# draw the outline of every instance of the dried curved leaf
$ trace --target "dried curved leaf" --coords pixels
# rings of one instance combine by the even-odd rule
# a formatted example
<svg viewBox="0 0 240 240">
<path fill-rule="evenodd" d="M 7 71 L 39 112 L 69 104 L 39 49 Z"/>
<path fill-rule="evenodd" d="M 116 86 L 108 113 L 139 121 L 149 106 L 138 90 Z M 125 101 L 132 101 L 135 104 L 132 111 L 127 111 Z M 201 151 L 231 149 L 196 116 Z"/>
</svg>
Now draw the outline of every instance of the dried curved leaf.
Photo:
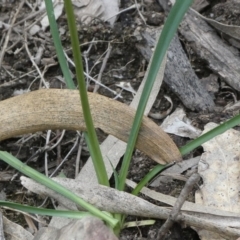
<svg viewBox="0 0 240 240">
<path fill-rule="evenodd" d="M 172 100 L 169 96 L 165 95 L 164 94 L 164 98 L 170 103 L 170 107 L 166 110 L 161 112 L 157 112 L 153 113 L 154 112 L 149 112 L 148 116 L 149 116 L 154 119 L 162 119 L 169 115 L 172 110 L 173 106 L 173 104 Z"/>
<path fill-rule="evenodd" d="M 88 4 L 86 6 L 82 7 L 76 7 L 75 6 L 74 11 L 76 18 L 81 22 L 85 22 L 83 23 L 88 24 L 92 21 L 97 18 L 101 18 L 101 15 L 104 14 L 104 8 L 102 2 L 103 1 L 100 1 L 90 0 Z"/>
<path fill-rule="evenodd" d="M 80 102 L 79 92 L 77 90 L 57 89 L 46 89 L 32 92 L 11 98 L 0 102 L 0 121 L 4 128 L 0 128 L 0 141 L 18 135 L 51 129 L 86 130 L 85 123 Z M 135 114 L 135 110 L 119 102 L 97 94 L 88 93 L 88 97 L 95 127 L 101 129 L 106 133 L 111 134 L 124 141 L 127 141 Z M 181 155 L 177 147 L 170 137 L 156 124 L 148 118 L 144 116 L 142 123 L 138 139 L 135 147 L 144 152 L 154 160 L 163 164 L 167 162 L 180 161 Z"/>
<path fill-rule="evenodd" d="M 109 22 L 111 26 L 113 26 L 117 18 L 117 15 L 119 11 L 119 4 L 120 4 L 119 0 L 102 0 L 104 8 L 104 12 L 103 16 L 102 16 L 104 20 Z"/>
<path fill-rule="evenodd" d="M 89 4 L 91 0 L 72 0 L 72 4 L 76 7 L 80 8 L 81 7 L 85 7 Z"/>
<path fill-rule="evenodd" d="M 5 217 L 3 215 L 3 225 L 4 231 L 8 240 L 23 240 L 21 239 L 27 240 L 31 240 L 33 239 L 33 235 L 29 232 L 26 230 L 21 226 L 9 220 Z"/>
<path fill-rule="evenodd" d="M 186 116 L 186 114 L 182 108 L 177 108 L 172 114 L 165 119 L 161 125 L 161 127 L 165 132 L 177 135 L 178 136 L 187 137 L 193 139 L 197 138 L 201 133 L 201 130 L 200 130 L 195 127 L 191 125 L 191 121 Z"/>
</svg>

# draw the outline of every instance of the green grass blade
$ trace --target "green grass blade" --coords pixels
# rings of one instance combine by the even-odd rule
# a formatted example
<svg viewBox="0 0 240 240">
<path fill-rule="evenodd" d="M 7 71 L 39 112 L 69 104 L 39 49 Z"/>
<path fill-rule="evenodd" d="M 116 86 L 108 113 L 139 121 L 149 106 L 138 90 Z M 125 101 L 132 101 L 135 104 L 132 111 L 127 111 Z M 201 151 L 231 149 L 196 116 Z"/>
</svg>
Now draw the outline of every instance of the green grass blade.
<svg viewBox="0 0 240 240">
<path fill-rule="evenodd" d="M 125 155 L 123 161 L 119 176 L 120 180 L 119 185 L 119 190 L 124 190 L 125 182 L 129 167 L 131 158 L 137 138 L 139 130 L 141 125 L 142 119 L 146 105 L 159 69 L 171 41 L 185 13 L 190 6 L 193 0 L 177 0 L 170 12 L 159 39 L 154 52 L 151 66 L 150 67 L 149 72 L 139 103 L 134 120 L 132 129 L 131 130 Z"/>
<path fill-rule="evenodd" d="M 153 225 L 156 221 L 157 220 L 149 220 L 151 219 L 147 220 L 136 221 L 130 222 L 126 222 L 123 227 L 124 228 L 138 227 L 143 226 Z"/>
<path fill-rule="evenodd" d="M 29 213 L 34 214 L 56 217 L 72 218 L 76 219 L 80 219 L 87 216 L 91 216 L 93 215 L 87 212 L 74 211 L 62 210 L 50 209 L 33 207 L 20 204 L 16 203 L 9 202 L 5 201 L 0 201 L 0 206 L 7 207 L 13 209 L 19 210 L 20 211 Z"/>
<path fill-rule="evenodd" d="M 88 211 L 92 214 L 104 220 L 105 221 L 113 228 L 118 224 L 118 221 L 104 212 L 102 212 L 95 207 L 90 204 L 86 202 L 75 194 L 70 191 L 61 185 L 55 182 L 51 179 L 24 164 L 16 158 L 10 154 L 6 152 L 0 151 L 0 159 L 1 159 L 13 167 L 18 170 L 32 179 L 54 191 L 55 191 L 64 196 Z"/>
<path fill-rule="evenodd" d="M 137 196 L 143 187 L 146 186 L 147 183 L 154 177 L 159 173 L 164 170 L 167 166 L 166 165 L 162 165 L 158 164 L 160 165 L 156 165 L 149 173 L 144 176 L 144 177 L 137 185 L 131 193 L 136 196 Z"/>
<path fill-rule="evenodd" d="M 88 98 L 83 70 L 82 58 L 81 53 L 79 47 L 80 45 L 76 25 L 75 18 L 72 5 L 71 0 L 64 0 L 65 9 L 67 16 L 69 30 L 71 38 L 71 42 L 74 60 L 76 68 L 76 73 L 80 94 L 84 118 L 86 124 L 87 132 L 85 134 L 85 138 L 88 145 L 98 180 L 99 184 L 106 185 L 104 186 L 109 186 L 108 178 L 105 166 L 97 137 L 92 118 Z"/>
<path fill-rule="evenodd" d="M 204 143 L 208 141 L 218 135 L 223 133 L 233 127 L 239 124 L 240 124 L 240 114 L 231 119 L 213 129 L 187 144 L 179 149 L 181 153 L 183 156 L 196 148 L 200 146 Z"/>
<path fill-rule="evenodd" d="M 46 0 L 45 1 L 46 9 L 49 21 L 51 34 L 52 34 L 53 40 L 57 55 L 60 66 L 63 73 L 66 84 L 69 89 L 74 89 L 76 88 L 72 79 L 71 76 L 67 62 L 64 54 L 63 49 L 59 35 L 58 26 L 55 19 L 53 5 L 52 1 Z"/>
<path fill-rule="evenodd" d="M 114 167 L 111 161 L 109 159 L 109 162 L 112 168 L 114 178 L 115 188 L 118 189 L 119 179 L 118 173 L 116 169 Z"/>
</svg>

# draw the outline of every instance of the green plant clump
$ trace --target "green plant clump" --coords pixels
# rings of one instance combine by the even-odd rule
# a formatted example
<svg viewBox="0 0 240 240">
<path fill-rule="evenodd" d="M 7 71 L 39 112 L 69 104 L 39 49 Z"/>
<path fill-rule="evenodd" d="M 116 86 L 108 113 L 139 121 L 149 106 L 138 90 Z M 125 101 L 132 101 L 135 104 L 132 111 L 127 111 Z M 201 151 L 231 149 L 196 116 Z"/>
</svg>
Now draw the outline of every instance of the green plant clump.
<svg viewBox="0 0 240 240">
<path fill-rule="evenodd" d="M 185 13 L 191 5 L 192 0 L 177 0 L 170 12 L 156 46 L 146 83 L 138 106 L 132 127 L 122 165 L 118 177 L 115 173 L 116 185 L 117 190 L 123 191 L 132 155 L 138 135 L 141 124 L 144 111 L 157 74 L 170 43 Z M 118 235 L 122 227 L 125 217 L 120 214 L 116 214 L 112 215 L 101 211 L 83 200 L 64 187 L 45 176 L 30 168 L 8 153 L 0 151 L 0 158 L 29 177 L 66 197 L 82 207 L 86 209 L 87 213 L 67 211 L 62 211 L 43 209 L 39 209 L 27 206 L 1 201 L 0 205 L 18 209 L 28 212 L 46 215 L 68 217 L 77 218 L 91 214 L 103 219 Z M 85 81 L 83 72 L 83 68 L 81 52 L 78 45 L 80 45 L 77 33 L 75 20 L 71 0 L 64 0 L 65 9 L 67 17 L 69 30 L 70 34 L 73 54 L 76 70 L 77 82 L 87 129 L 84 135 L 92 158 L 99 184 L 109 186 L 109 182 L 99 144 L 97 138 L 89 106 Z M 65 57 L 60 39 L 56 21 L 53 12 L 53 6 L 52 1 L 45 0 L 51 31 L 59 62 L 68 88 L 72 90 L 76 88 L 71 77 Z M 185 155 L 203 143 L 231 128 L 240 123 L 240 116 L 237 116 L 225 123 L 196 139 L 180 149 L 181 154 Z M 147 182 L 166 167 L 158 164 L 152 171 L 147 174 L 133 191 L 132 194 L 137 195 L 141 190 Z"/>
</svg>

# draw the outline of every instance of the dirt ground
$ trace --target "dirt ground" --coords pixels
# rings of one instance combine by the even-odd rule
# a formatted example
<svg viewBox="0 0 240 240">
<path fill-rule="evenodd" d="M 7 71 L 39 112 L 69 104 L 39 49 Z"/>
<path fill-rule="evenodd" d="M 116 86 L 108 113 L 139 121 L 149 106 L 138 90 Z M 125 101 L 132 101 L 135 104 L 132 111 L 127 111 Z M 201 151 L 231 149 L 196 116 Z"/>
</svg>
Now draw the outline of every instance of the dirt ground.
<svg viewBox="0 0 240 240">
<path fill-rule="evenodd" d="M 141 19 L 138 11 L 134 9 L 120 14 L 115 26 L 112 28 L 107 24 L 98 19 L 94 19 L 90 25 L 78 22 L 79 39 L 82 45 L 81 50 L 85 53 L 84 64 L 86 69 L 86 63 L 92 77 L 97 78 L 101 69 L 102 56 L 109 48 L 109 42 L 112 48 L 110 55 L 102 75 L 101 83 L 115 91 L 121 91 L 116 85 L 122 82 L 129 83 L 136 91 L 142 80 L 148 63 L 136 46 L 139 42 L 135 32 L 136 28 L 143 32 L 146 26 Z M 0 101 L 27 91 L 32 91 L 45 87 L 30 59 L 38 52 L 39 48 L 43 47 L 43 52 L 40 60 L 37 65 L 43 74 L 47 85 L 51 88 L 67 88 L 62 80 L 62 74 L 56 56 L 49 29 L 45 32 L 40 32 L 33 36 L 27 34 L 22 23 L 16 26 L 17 31 L 13 31 L 9 38 L 0 66 Z M 46 143 L 47 132 L 41 132 L 31 135 L 17 137 L 0 142 L 0 150 L 8 151 L 22 161 L 41 172 L 44 172 L 45 147 Z M 183 36 L 179 35 L 181 43 L 197 76 L 201 79 L 205 78 L 213 74 L 216 78 L 217 90 L 212 93 L 213 100 L 217 109 L 222 108 L 239 96 L 238 92 L 226 84 L 218 77 L 218 73 L 211 70 L 208 65 L 190 46 Z M 164 81 L 152 111 L 158 111 L 163 112 L 169 108 L 169 102 L 163 98 L 164 93 L 170 96 L 173 102 L 173 111 L 179 106 L 184 107 L 188 117 L 192 120 L 196 127 L 203 129 L 204 124 L 211 121 L 219 123 L 229 118 L 232 114 L 223 113 L 219 111 L 194 111 L 184 106 L 181 100 Z M 6 195 L 6 199 L 24 204 L 39 206 L 43 203 L 42 198 L 28 193 L 21 185 L 19 179 L 20 175 L 1 161 L 0 166 L 0 190 Z M 228 9 L 225 5 L 227 1 L 212 1 L 201 10 L 201 14 L 226 24 L 239 25 L 240 17 L 240 10 L 231 11 L 231 5 Z M 67 131 L 60 145 L 48 152 L 49 163 L 50 167 L 50 174 L 69 152 L 72 148 L 77 134 L 73 131 Z M 165 17 L 163 9 L 156 0 L 143 0 L 142 16 L 146 19 L 146 24 L 151 27 L 162 26 Z M 137 151 L 133 158 L 128 177 L 137 183 L 156 163 Z M 120 239 L 155 239 L 159 228 L 164 221 L 158 221 L 152 226 L 124 229 L 121 234 Z M 180 224 L 176 223 L 171 230 L 166 238 L 170 240 L 176 239 L 195 240 L 199 239 L 197 233 L 189 227 L 183 229 Z M 20 1 L 6 1 L 0 0 L 0 22 L 8 23 L 18 6 Z M 59 172 L 63 172 L 68 178 L 74 178 L 75 162 L 78 150 L 74 148 L 64 165 L 60 168 Z M 174 180 L 169 184 L 156 188 L 157 191 L 177 197 L 185 182 Z M 61 38 L 64 47 L 71 59 L 70 43 L 66 20 L 63 14 L 58 21 L 62 33 Z M 8 210 L 4 210 L 4 215 L 16 223 L 28 228 L 27 222 L 21 214 L 16 214 Z M 16 19 L 16 23 L 28 16 L 32 10 L 25 4 Z M 4 27 L 0 23 L 0 48 L 2 52 L 7 35 Z M 132 93 L 123 90 L 122 94 L 123 98 L 117 100 L 129 104 L 133 97 Z M 80 169 L 90 155 L 84 142 L 80 165 Z M 185 144 L 189 139 L 171 135 L 178 147 Z M 54 144 L 62 132 L 58 130 L 51 133 L 50 145 Z M 113 94 L 105 88 L 100 87 L 98 93 L 113 98 Z M 121 0 L 121 8 L 126 8 L 135 3 L 132 1 Z M 203 151 L 199 148 L 185 158 L 197 156 Z M 103 141 L 107 136 L 102 131 L 98 130 L 99 140 Z M 95 83 L 90 81 L 88 87 L 88 91 L 93 91 Z M 51 208 L 53 203 L 49 200 L 42 206 Z M 140 220 L 135 217 L 128 217 L 128 220 L 135 221 Z M 194 192 L 187 200 L 194 201 Z M 163 121 L 152 119 L 159 124 Z M 74 74 L 74 68 L 70 66 L 71 70 Z M 90 45 L 94 38 L 95 44 Z M 33 18 L 28 23 L 37 20 Z M 228 86 L 227 90 L 221 86 Z M 157 105 L 162 98 L 160 106 Z"/>
</svg>

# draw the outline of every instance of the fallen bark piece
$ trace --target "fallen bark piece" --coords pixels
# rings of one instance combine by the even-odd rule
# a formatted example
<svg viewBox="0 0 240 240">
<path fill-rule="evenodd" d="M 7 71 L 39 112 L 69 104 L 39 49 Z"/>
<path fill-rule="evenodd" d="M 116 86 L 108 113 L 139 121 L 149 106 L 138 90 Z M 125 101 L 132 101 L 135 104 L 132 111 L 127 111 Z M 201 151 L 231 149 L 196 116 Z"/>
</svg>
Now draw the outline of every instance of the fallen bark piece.
<svg viewBox="0 0 240 240">
<path fill-rule="evenodd" d="M 48 89 L 32 92 L 8 99 L 0 102 L 0 120 L 1 124 L 0 133 L 0 141 L 11 137 L 23 134 L 52 129 L 81 130 L 85 131 L 86 127 L 84 121 L 78 90 Z M 113 135 L 126 142 L 128 138 L 135 113 L 135 110 L 124 104 L 97 94 L 88 93 L 88 95 L 94 123 L 96 128 L 100 128 L 105 132 Z M 156 124 L 148 118 L 144 116 L 136 147 L 159 163 L 164 164 L 168 162 L 181 161 L 181 155 L 176 145 L 166 133 Z"/>
<path fill-rule="evenodd" d="M 58 229 L 52 227 L 42 228 L 41 228 L 35 236 L 33 240 L 73 240 L 77 239 L 82 240 L 116 240 L 118 239 L 113 233 L 111 229 L 107 228 L 101 220 L 95 217 L 86 217 L 80 220 L 74 220 L 72 221 L 67 225 L 62 228 Z"/>
<path fill-rule="evenodd" d="M 240 89 L 240 64 L 239 66 L 240 59 L 238 55 L 238 50 L 234 48 L 223 42 L 221 38 L 217 34 L 215 30 L 211 27 L 200 17 L 194 11 L 190 9 L 186 14 L 181 24 L 180 23 L 179 31 L 188 42 L 195 52 L 204 60 L 208 63 L 209 68 L 217 74 L 226 82 L 235 89 L 239 91 Z"/>
<path fill-rule="evenodd" d="M 221 32 L 222 33 L 226 34 L 228 36 L 233 38 L 237 40 L 240 40 L 240 27 L 238 26 L 224 24 L 212 19 L 205 17 L 192 9 L 191 11 L 195 12 L 193 13 L 195 14 L 204 20 L 217 30 Z"/>
<path fill-rule="evenodd" d="M 176 34 L 169 47 L 167 54 L 167 62 L 164 74 L 164 81 L 168 86 L 181 100 L 186 107 L 192 110 L 203 111 L 212 111 L 215 105 L 211 96 L 202 85 L 197 76 L 193 70 L 185 53 Z M 160 29 L 156 29 L 152 30 L 148 29 L 142 33 L 142 37 L 145 41 L 141 44 L 136 45 L 139 50 L 145 59 L 149 61 L 152 54 L 152 47 L 155 47 L 156 43 L 156 33 Z"/>
<path fill-rule="evenodd" d="M 62 178 L 53 178 L 53 180 L 59 183 L 67 188 L 87 202 L 97 207 L 98 209 L 114 213 L 119 213 L 127 215 L 131 215 L 145 217 L 161 219 L 167 219 L 171 211 L 169 208 L 161 207 L 157 206 L 131 194 L 111 188 L 100 185 L 96 185 L 90 189 L 89 187 L 72 179 Z M 185 224 L 212 231 L 218 232 L 225 236 L 232 236 L 236 237 L 240 236 L 240 230 L 236 228 L 229 227 L 218 222 L 211 220 L 189 215 L 190 214 L 182 213 L 176 217 L 176 221 L 184 222 Z M 61 195 L 48 188 L 43 186 L 28 178 L 22 176 L 21 181 L 22 185 L 31 191 L 41 195 L 47 195 L 55 199 L 64 206 L 69 206 L 70 210 L 74 205 L 72 202 Z"/>
</svg>

